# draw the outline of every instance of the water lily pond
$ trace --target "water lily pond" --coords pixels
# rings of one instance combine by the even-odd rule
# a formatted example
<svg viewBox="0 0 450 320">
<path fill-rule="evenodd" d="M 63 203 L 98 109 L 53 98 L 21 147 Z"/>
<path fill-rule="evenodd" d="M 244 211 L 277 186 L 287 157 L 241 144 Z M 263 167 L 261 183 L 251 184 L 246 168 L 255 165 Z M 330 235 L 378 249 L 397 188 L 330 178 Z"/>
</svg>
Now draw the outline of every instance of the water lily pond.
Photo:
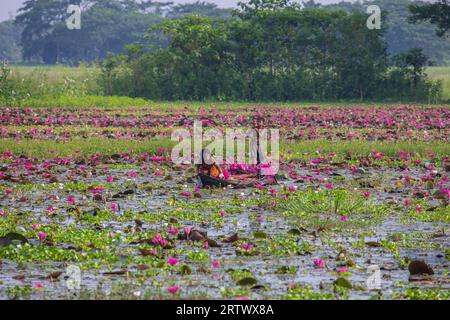
<svg viewBox="0 0 450 320">
<path fill-rule="evenodd" d="M 343 113 L 343 107 L 282 109 L 273 107 L 242 109 L 189 112 L 174 110 L 125 108 L 120 110 L 18 109 L 1 109 L 2 136 L 0 147 L 0 299 L 388 299 L 450 299 L 450 213 L 449 106 L 429 108 L 408 106 L 350 107 Z M 222 125 L 248 126 L 256 112 L 267 120 L 266 126 L 280 128 L 282 141 L 281 161 L 278 184 L 245 188 L 198 189 L 195 167 L 191 165 L 174 165 L 170 158 L 170 131 L 200 119 L 207 126 L 215 126 L 221 118 Z M 423 121 L 411 121 L 411 115 Z M 78 272 L 74 284 L 73 269 Z"/>
</svg>

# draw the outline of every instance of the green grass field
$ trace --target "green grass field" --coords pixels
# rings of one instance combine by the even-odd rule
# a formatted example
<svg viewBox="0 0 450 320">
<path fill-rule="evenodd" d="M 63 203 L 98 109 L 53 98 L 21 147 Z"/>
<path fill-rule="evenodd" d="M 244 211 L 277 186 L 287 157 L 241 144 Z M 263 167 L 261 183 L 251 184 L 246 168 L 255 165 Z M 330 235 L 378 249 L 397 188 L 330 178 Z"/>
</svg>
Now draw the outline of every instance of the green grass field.
<svg viewBox="0 0 450 320">
<path fill-rule="evenodd" d="M 448 67 L 428 67 L 426 71 L 430 78 L 436 80 L 441 80 L 443 84 L 443 99 L 446 100 L 450 100 L 450 66 L 446 66 Z"/>
<path fill-rule="evenodd" d="M 50 107 L 54 106 L 59 107 L 119 107 L 125 105 L 136 107 L 148 107 L 153 104 L 140 99 L 109 97 L 102 97 L 102 90 L 97 80 L 100 72 L 99 68 L 82 65 L 78 67 L 70 67 L 59 65 L 55 66 L 12 66 L 13 76 L 20 81 L 28 81 L 30 90 L 36 94 L 25 101 L 26 106 L 33 107 Z M 430 67 L 425 70 L 431 79 L 442 81 L 443 89 L 442 98 L 444 102 L 450 101 L 450 66 L 446 67 Z M 176 105 L 182 108 L 188 107 L 193 108 L 208 105 L 220 108 L 220 103 L 211 102 L 207 103 L 203 102 L 199 103 L 181 102 Z M 234 103 L 226 102 L 227 108 L 242 104 L 234 102 Z M 175 106 L 171 103 L 158 103 L 159 107 L 166 104 L 171 108 Z M 383 105 L 380 103 L 367 103 L 370 105 Z M 348 101 L 342 102 L 342 105 L 348 105 Z M 334 102 L 333 105 L 339 104 L 339 102 Z M 65 94 L 58 96 L 63 91 Z M 293 105 L 298 106 L 299 102 Z M 322 102 L 321 105 L 327 105 Z"/>
</svg>

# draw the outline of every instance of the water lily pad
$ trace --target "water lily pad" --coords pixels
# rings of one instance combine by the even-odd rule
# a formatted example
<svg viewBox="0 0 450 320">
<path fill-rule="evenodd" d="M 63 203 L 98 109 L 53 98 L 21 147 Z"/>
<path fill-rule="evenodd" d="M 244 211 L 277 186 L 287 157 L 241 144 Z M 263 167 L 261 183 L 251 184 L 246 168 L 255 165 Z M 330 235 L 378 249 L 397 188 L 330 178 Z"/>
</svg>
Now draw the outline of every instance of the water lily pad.
<svg viewBox="0 0 450 320">
<path fill-rule="evenodd" d="M 117 270 L 105 272 L 104 271 L 103 275 L 123 275 L 127 274 L 128 271 L 125 269 L 120 269 L 122 270 Z"/>
<path fill-rule="evenodd" d="M 365 243 L 367 246 L 372 247 L 381 247 L 382 245 L 381 243 L 374 241 L 369 241 Z"/>
<path fill-rule="evenodd" d="M 254 238 L 263 239 L 269 238 L 268 237 L 268 236 L 265 232 L 261 231 L 257 231 L 253 234 Z"/>
<path fill-rule="evenodd" d="M 291 229 L 290 229 L 287 233 L 291 235 L 300 235 L 301 233 L 302 232 L 298 229 L 295 228 Z"/>
<path fill-rule="evenodd" d="M 276 271 L 277 274 L 284 274 L 295 273 L 297 272 L 297 268 L 295 267 L 283 266 L 279 268 Z"/>
<path fill-rule="evenodd" d="M 413 260 L 415 261 L 411 261 L 408 267 L 408 269 L 411 275 L 415 275 L 424 274 L 433 275 L 434 273 L 433 269 L 427 264 L 422 260 Z"/>
<path fill-rule="evenodd" d="M 180 274 L 184 275 L 188 275 L 192 274 L 192 269 L 187 265 L 182 265 L 180 268 Z"/>
<path fill-rule="evenodd" d="M 22 235 L 18 233 L 12 232 L 7 234 L 3 237 L 0 237 L 0 247 L 3 247 L 8 246 L 15 243 L 28 243 L 28 240 Z"/>
<path fill-rule="evenodd" d="M 217 243 L 218 242 L 212 239 L 207 239 L 206 242 L 207 242 L 209 247 L 221 247 L 221 245 Z"/>
<path fill-rule="evenodd" d="M 337 287 L 338 286 L 346 288 L 352 288 L 352 285 L 348 279 L 341 277 L 337 278 L 334 283 Z"/>
<path fill-rule="evenodd" d="M 57 272 L 53 272 L 46 276 L 48 277 L 45 277 L 51 281 L 57 281 L 59 277 L 60 277 L 63 272 L 59 271 L 55 271 Z"/>
<path fill-rule="evenodd" d="M 206 239 L 207 237 L 207 233 L 199 230 L 191 230 L 191 232 L 189 234 L 189 240 L 197 242 L 197 241 L 201 241 Z"/>
<path fill-rule="evenodd" d="M 250 277 L 246 277 L 237 281 L 237 284 L 241 286 L 255 286 L 257 284 L 257 280 L 254 278 Z"/>
<path fill-rule="evenodd" d="M 238 234 L 236 232 L 235 234 L 228 236 L 223 239 L 223 242 L 228 243 L 232 243 L 238 241 L 240 238 Z"/>
</svg>

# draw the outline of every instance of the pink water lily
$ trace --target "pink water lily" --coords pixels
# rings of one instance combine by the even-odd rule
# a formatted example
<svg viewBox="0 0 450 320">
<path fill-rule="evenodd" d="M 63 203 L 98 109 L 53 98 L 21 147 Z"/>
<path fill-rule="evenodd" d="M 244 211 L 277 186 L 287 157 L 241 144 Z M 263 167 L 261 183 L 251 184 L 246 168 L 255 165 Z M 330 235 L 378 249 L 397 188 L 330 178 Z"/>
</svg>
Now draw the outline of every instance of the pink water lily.
<svg viewBox="0 0 450 320">
<path fill-rule="evenodd" d="M 155 234 L 152 240 L 152 243 L 156 245 L 159 245 L 161 240 L 162 240 L 162 238 L 161 234 Z"/>
<path fill-rule="evenodd" d="M 45 232 L 40 232 L 39 231 L 38 236 L 41 241 L 45 240 L 47 235 L 46 234 Z"/>
<path fill-rule="evenodd" d="M 180 291 L 180 287 L 177 285 L 173 285 L 175 286 L 172 286 L 168 288 L 167 289 L 167 290 L 169 293 L 174 295 Z"/>
<path fill-rule="evenodd" d="M 39 289 L 44 287 L 43 283 L 39 282 L 35 282 L 33 285 L 34 288 Z"/>
<path fill-rule="evenodd" d="M 341 221 L 345 222 L 346 220 L 347 222 L 348 218 L 346 215 L 342 215 L 340 219 L 341 219 Z"/>
<path fill-rule="evenodd" d="M 221 265 L 220 261 L 212 261 L 211 263 L 212 267 L 216 268 L 220 268 L 221 266 Z"/>
<path fill-rule="evenodd" d="M 75 202 L 75 198 L 71 196 L 70 195 L 67 199 L 67 202 L 70 204 L 74 204 Z"/>
<path fill-rule="evenodd" d="M 349 271 L 348 267 L 344 267 L 346 266 L 342 267 L 336 270 L 336 271 L 338 274 L 341 273 L 345 273 Z"/>
<path fill-rule="evenodd" d="M 173 235 L 177 235 L 179 233 L 178 229 L 174 228 L 173 224 L 170 224 L 168 232 Z"/>
<path fill-rule="evenodd" d="M 180 261 L 176 258 L 171 257 L 172 258 L 170 258 L 166 261 L 172 266 L 174 266 Z"/>
<path fill-rule="evenodd" d="M 313 262 L 315 267 L 318 268 L 324 268 L 325 266 L 325 261 L 323 259 L 317 258 L 319 259 L 314 259 L 314 261 Z"/>
</svg>

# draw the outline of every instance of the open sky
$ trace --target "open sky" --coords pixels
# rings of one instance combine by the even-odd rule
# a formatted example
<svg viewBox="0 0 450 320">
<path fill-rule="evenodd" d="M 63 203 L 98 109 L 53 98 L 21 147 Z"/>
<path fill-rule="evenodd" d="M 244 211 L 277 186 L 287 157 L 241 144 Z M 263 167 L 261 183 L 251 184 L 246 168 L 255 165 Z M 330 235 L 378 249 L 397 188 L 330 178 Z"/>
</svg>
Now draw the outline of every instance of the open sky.
<svg viewBox="0 0 450 320">
<path fill-rule="evenodd" d="M 3 21 L 11 17 L 15 16 L 17 9 L 21 7 L 22 3 L 26 0 L 0 0 L 0 21 Z M 205 0 L 208 2 L 215 3 L 221 7 L 233 7 L 240 0 Z M 333 3 L 340 2 L 340 0 L 318 0 L 315 2 L 328 3 Z M 194 2 L 197 0 L 172 0 L 173 2 L 178 3 L 185 3 Z M 355 1 L 353 0 L 345 0 L 348 1 Z"/>
</svg>

